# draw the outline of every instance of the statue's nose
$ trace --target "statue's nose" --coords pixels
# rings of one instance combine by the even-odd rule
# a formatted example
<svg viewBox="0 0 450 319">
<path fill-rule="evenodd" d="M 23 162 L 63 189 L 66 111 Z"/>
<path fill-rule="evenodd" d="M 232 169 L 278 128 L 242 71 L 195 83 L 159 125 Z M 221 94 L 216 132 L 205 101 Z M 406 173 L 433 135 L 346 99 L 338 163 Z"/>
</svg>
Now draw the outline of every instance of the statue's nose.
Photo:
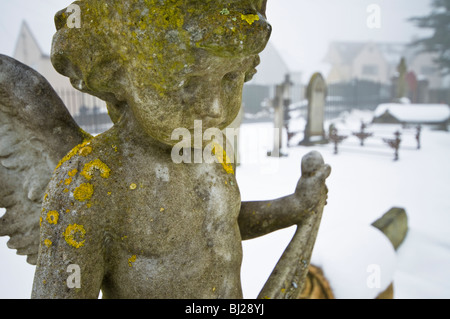
<svg viewBox="0 0 450 319">
<path fill-rule="evenodd" d="M 223 114 L 222 105 L 221 107 L 220 102 L 217 98 L 213 100 L 211 104 L 208 104 L 204 105 L 201 111 L 201 112 L 203 116 L 207 116 L 211 118 L 221 118 Z"/>
</svg>

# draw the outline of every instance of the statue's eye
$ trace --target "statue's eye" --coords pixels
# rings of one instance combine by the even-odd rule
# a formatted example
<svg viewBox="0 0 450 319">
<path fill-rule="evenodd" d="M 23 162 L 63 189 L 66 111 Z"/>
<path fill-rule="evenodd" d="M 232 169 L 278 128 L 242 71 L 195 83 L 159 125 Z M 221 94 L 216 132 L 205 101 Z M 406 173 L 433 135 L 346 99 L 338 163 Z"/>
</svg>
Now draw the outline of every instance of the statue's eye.
<svg viewBox="0 0 450 319">
<path fill-rule="evenodd" d="M 229 72 L 231 73 L 227 73 L 223 78 L 224 80 L 229 81 L 233 81 L 237 79 L 241 74 L 240 72 Z"/>
</svg>

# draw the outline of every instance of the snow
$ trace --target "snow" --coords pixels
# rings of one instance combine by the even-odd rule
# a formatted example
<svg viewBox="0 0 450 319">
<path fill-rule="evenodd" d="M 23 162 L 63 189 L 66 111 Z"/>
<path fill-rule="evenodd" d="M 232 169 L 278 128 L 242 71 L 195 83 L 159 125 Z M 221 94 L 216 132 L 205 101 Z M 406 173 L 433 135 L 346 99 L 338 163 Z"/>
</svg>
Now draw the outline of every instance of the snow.
<svg viewBox="0 0 450 319">
<path fill-rule="evenodd" d="M 430 123 L 443 122 L 447 121 L 450 117 L 450 107 L 445 104 L 405 104 L 387 103 L 385 104 L 380 104 L 375 111 L 375 116 L 377 117 L 382 116 L 385 112 L 389 112 L 393 116 L 399 120 L 403 122 L 414 123 Z"/>
<path fill-rule="evenodd" d="M 312 260 L 317 265 L 322 267 L 333 288 L 336 298 L 372 298 L 394 281 L 394 298 L 450 298 L 450 236 L 448 231 L 450 224 L 450 201 L 447 194 L 449 189 L 450 167 L 448 160 L 450 153 L 450 133 L 433 131 L 425 127 L 422 133 L 422 150 L 417 150 L 415 130 L 402 129 L 401 125 L 372 125 L 367 128 L 367 132 L 375 132 L 374 137 L 367 140 L 365 147 L 359 147 L 359 140 L 350 133 L 359 130 L 361 121 L 370 122 L 374 113 L 365 111 L 353 111 L 334 121 L 339 133 L 350 136 L 339 147 L 339 154 L 333 155 L 333 145 L 310 147 L 297 146 L 288 149 L 289 156 L 278 160 L 272 159 L 271 167 L 279 168 L 269 174 L 258 165 L 244 163 L 236 170 L 243 200 L 263 200 L 291 194 L 300 176 L 300 162 L 303 155 L 312 150 L 318 150 L 333 170 L 327 181 L 329 196 Z M 245 298 L 255 298 L 294 233 L 295 226 L 260 238 L 244 242 L 244 260 L 242 270 L 243 289 Z M 403 207 L 408 215 L 409 230 L 406 240 L 395 254 L 383 235 L 370 225 L 392 207 Z M 402 143 L 399 161 L 393 162 L 393 152 L 381 139 L 387 137 L 393 138 L 396 130 L 402 131 Z M 378 288 L 367 284 L 372 274 L 373 266 L 378 266 L 381 276 Z M 293 124 L 294 130 L 304 128 L 304 120 L 300 119 Z M 246 130 L 253 125 L 253 131 L 261 130 L 261 124 L 247 124 Z M 240 137 L 245 140 L 245 129 Z M 265 167 L 270 165 L 266 158 Z M 301 134 L 295 140 L 302 140 Z"/>
<path fill-rule="evenodd" d="M 300 164 L 302 156 L 313 150 L 319 151 L 333 170 L 327 181 L 329 195 L 317 241 L 311 262 L 323 268 L 337 298 L 372 298 L 394 281 L 394 298 L 450 298 L 450 202 L 448 194 L 450 177 L 450 166 L 448 160 L 450 153 L 450 133 L 422 128 L 422 148 L 417 150 L 414 129 L 404 129 L 399 125 L 369 125 L 366 131 L 374 133 L 374 137 L 367 139 L 364 147 L 359 147 L 359 140 L 350 134 L 360 129 L 361 119 L 369 123 L 374 113 L 366 111 L 352 111 L 333 121 L 340 133 L 349 136 L 339 147 L 339 153 L 335 155 L 331 144 L 314 147 L 294 146 L 282 150 L 289 156 L 278 158 L 267 157 L 265 153 L 272 148 L 273 131 L 271 123 L 244 124 L 241 129 L 241 163 L 236 172 L 243 201 L 272 199 L 292 194 L 300 176 Z M 255 298 L 295 232 L 295 226 L 253 240 L 243 241 L 244 257 L 242 268 L 242 283 L 245 298 Z M 29 298 L 33 279 L 34 267 L 27 264 L 24 258 L 6 247 L 7 238 L 0 237 L 0 298 Z M 382 233 L 369 225 L 393 207 L 403 207 L 408 215 L 409 231 L 405 241 L 396 253 Z M 381 139 L 385 137 L 393 137 L 396 130 L 402 130 L 402 143 L 399 154 L 399 161 L 393 161 L 394 153 Z M 300 118 L 290 123 L 294 131 L 304 129 L 304 119 Z M 302 141 L 301 132 L 293 141 Z M 325 128 L 331 123 L 327 122 Z"/>
</svg>

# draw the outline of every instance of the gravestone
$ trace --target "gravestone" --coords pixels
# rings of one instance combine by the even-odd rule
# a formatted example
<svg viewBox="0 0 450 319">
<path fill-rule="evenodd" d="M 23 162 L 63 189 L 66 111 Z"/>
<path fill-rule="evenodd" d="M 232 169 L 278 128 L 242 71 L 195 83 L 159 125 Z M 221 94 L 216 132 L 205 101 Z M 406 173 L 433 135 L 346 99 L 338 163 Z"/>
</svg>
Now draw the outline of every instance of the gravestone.
<svg viewBox="0 0 450 319">
<path fill-rule="evenodd" d="M 324 112 L 327 93 L 327 86 L 323 77 L 320 73 L 316 73 L 312 76 L 307 89 L 306 94 L 308 101 L 308 114 L 306 128 L 305 126 L 304 139 L 300 143 L 300 145 L 309 146 L 317 144 L 323 144 L 327 143 L 324 127 Z"/>
</svg>

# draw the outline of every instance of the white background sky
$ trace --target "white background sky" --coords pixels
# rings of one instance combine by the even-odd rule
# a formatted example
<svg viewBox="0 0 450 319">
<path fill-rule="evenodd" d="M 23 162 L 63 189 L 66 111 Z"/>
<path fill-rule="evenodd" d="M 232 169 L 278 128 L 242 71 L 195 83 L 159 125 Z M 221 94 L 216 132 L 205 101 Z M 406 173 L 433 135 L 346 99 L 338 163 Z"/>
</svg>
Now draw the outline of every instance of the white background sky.
<svg viewBox="0 0 450 319">
<path fill-rule="evenodd" d="M 271 40 L 287 61 L 292 71 L 302 71 L 305 76 L 320 69 L 320 65 L 327 50 L 330 41 L 353 41 L 408 42 L 413 38 L 427 33 L 414 27 L 407 19 L 413 16 L 421 16 L 429 13 L 431 0 L 269 0 L 267 12 L 268 18 L 273 27 L 273 32 Z M 69 5 L 73 0 L 0 0 L 0 53 L 12 56 L 22 20 L 26 20 L 30 26 L 44 52 L 49 54 L 52 36 L 55 30 L 53 22 L 54 14 L 59 10 Z M 378 4 L 381 9 L 381 29 L 371 29 L 367 27 L 366 21 L 368 17 L 367 8 L 371 4 Z"/>
</svg>

